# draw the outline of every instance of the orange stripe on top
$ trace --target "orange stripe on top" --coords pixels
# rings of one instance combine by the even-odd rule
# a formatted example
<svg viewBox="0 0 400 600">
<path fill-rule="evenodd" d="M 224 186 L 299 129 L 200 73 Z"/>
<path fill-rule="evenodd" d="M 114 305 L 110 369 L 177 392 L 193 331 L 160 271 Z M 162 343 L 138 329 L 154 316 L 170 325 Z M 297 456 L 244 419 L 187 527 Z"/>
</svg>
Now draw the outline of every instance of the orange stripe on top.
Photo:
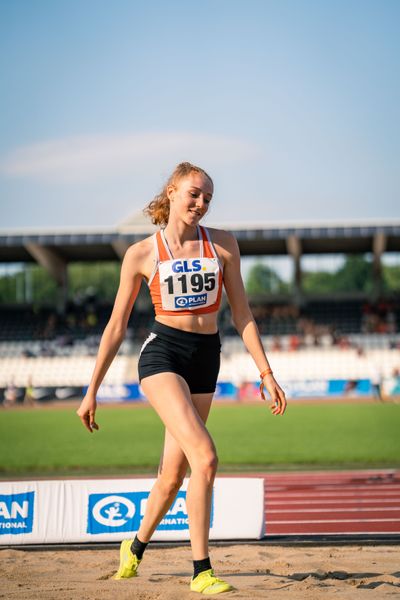
<svg viewBox="0 0 400 600">
<path fill-rule="evenodd" d="M 165 310 L 162 307 L 158 263 L 164 261 L 173 260 L 164 244 L 160 230 L 155 233 L 158 254 L 157 261 L 157 267 L 154 275 L 149 285 L 152 301 L 156 315 L 168 315 L 173 316 L 182 315 L 203 314 L 212 313 L 218 311 L 221 302 L 223 281 L 222 266 L 218 258 L 218 256 L 212 243 L 209 239 L 207 230 L 203 226 L 199 226 L 201 239 L 200 240 L 203 244 L 203 258 L 217 258 L 219 263 L 218 292 L 215 303 L 207 307 L 201 307 L 191 310 L 175 310 L 177 311 Z M 176 260 L 184 260 L 186 257 L 180 257 Z"/>
</svg>

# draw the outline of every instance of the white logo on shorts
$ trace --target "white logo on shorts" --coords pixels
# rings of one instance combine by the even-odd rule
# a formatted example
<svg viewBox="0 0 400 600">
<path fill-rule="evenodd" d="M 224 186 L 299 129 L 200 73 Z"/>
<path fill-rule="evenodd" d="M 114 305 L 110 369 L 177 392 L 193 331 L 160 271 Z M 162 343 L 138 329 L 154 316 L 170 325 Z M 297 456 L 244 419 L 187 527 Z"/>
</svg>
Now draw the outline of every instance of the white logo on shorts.
<svg viewBox="0 0 400 600">
<path fill-rule="evenodd" d="M 147 345 L 149 343 L 157 337 L 157 334 L 153 333 L 150 333 L 148 337 L 144 342 L 142 346 L 140 351 L 139 356 L 139 358 L 141 354 Z"/>
</svg>

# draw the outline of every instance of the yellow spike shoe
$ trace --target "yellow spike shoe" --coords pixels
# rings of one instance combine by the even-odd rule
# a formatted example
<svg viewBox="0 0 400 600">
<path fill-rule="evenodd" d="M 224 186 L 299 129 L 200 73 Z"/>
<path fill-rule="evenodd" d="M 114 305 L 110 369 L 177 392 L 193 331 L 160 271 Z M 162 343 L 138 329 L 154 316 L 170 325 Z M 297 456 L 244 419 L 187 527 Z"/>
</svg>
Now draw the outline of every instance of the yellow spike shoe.
<svg viewBox="0 0 400 600">
<path fill-rule="evenodd" d="M 192 591 L 201 593 L 207 595 L 212 595 L 230 591 L 234 589 L 231 585 L 215 576 L 213 569 L 209 569 L 198 574 L 194 579 L 192 578 L 190 585 L 190 590 Z"/>
<path fill-rule="evenodd" d="M 138 567 L 141 561 L 132 553 L 131 549 L 132 539 L 122 540 L 120 547 L 120 563 L 119 568 L 117 572 L 113 577 L 113 579 L 120 579 L 129 578 L 137 576 Z"/>
</svg>

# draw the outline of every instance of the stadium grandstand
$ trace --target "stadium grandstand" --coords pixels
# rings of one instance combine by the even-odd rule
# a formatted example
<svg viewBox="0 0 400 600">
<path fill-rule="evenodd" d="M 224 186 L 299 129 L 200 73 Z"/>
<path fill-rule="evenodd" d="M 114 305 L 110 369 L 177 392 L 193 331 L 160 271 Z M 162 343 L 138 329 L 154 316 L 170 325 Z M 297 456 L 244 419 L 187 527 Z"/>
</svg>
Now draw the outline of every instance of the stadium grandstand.
<svg viewBox="0 0 400 600">
<path fill-rule="evenodd" d="M 385 286 L 383 262 L 386 256 L 400 254 L 400 222 L 360 223 L 344 224 L 276 224 L 216 225 L 232 231 L 238 241 L 242 257 L 286 257 L 292 264 L 292 281 L 286 286 L 249 291 L 250 303 L 271 363 L 288 395 L 293 398 L 350 397 L 387 399 L 400 394 L 400 288 Z M 129 246 L 152 233 L 155 229 L 141 213 L 113 228 L 55 231 L 44 230 L 0 231 L 0 402 L 10 405 L 28 399 L 32 402 L 79 397 L 89 382 L 100 338 L 111 312 L 112 300 L 118 281 L 119 264 Z M 137 381 L 137 358 L 154 316 L 147 289 L 143 284 L 131 316 L 126 337 L 99 393 L 99 400 L 114 401 L 143 399 Z M 242 400 L 257 396 L 257 372 L 231 322 L 229 307 L 225 297 L 218 321 L 223 342 L 218 397 Z M 370 273 L 367 287 L 355 281 L 354 286 L 325 293 L 306 289 L 302 260 L 307 255 L 369 256 Z M 80 290 L 71 291 L 71 270 L 82 263 L 93 269 L 109 266 L 103 273 L 104 279 L 112 279 L 112 293 L 106 294 L 83 279 Z M 32 284 L 32 265 L 42 270 L 43 293 L 38 299 Z"/>
</svg>

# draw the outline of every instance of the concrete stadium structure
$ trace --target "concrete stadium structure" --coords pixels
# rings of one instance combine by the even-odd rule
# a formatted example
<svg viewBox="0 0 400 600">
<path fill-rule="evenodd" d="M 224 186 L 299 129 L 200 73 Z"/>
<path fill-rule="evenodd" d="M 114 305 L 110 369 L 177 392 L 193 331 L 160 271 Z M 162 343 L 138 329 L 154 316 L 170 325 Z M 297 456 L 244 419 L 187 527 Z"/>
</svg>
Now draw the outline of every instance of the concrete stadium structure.
<svg viewBox="0 0 400 600">
<path fill-rule="evenodd" d="M 279 223 L 271 224 L 267 222 L 251 223 L 211 223 L 206 225 L 232 231 L 238 241 L 242 256 L 290 256 L 294 264 L 293 298 L 299 299 L 302 295 L 301 282 L 301 256 L 308 254 L 356 254 L 371 253 L 373 257 L 374 297 L 379 297 L 382 289 L 382 275 L 381 261 L 384 253 L 400 252 L 400 221 L 386 221 L 374 222 L 360 220 L 356 222 L 338 223 Z M 0 263 L 38 263 L 47 270 L 59 285 L 61 298 L 66 298 L 68 286 L 67 268 L 69 263 L 79 261 L 121 260 L 129 246 L 154 232 L 155 228 L 141 212 L 116 226 L 100 228 L 34 229 L 0 231 Z"/>
<path fill-rule="evenodd" d="M 398 295 L 389 302 L 392 321 L 383 316 L 385 331 L 365 328 L 362 306 L 379 299 L 382 289 L 382 254 L 400 252 L 400 221 L 375 223 L 359 221 L 345 223 L 309 223 L 295 224 L 243 223 L 239 224 L 217 223 L 208 225 L 231 230 L 238 241 L 242 256 L 288 256 L 293 262 L 294 279 L 290 295 L 278 298 L 274 293 L 260 299 L 252 297 L 254 314 L 266 349 L 278 372 L 285 374 L 285 388 L 292 397 L 321 397 L 347 394 L 347 386 L 353 394 L 371 394 L 372 378 L 377 370 L 385 385 L 386 396 L 397 395 L 400 348 L 400 307 Z M 0 331 L 0 403 L 10 379 L 22 390 L 33 380 L 36 387 L 45 389 L 43 398 L 61 386 L 60 398 L 66 398 L 66 388 L 73 397 L 80 396 L 90 377 L 94 359 L 93 339 L 97 344 L 112 307 L 99 305 L 96 309 L 96 325 L 90 328 L 82 327 L 77 315 L 73 325 L 68 325 L 68 265 L 77 262 L 121 261 L 129 245 L 151 234 L 156 229 L 140 214 L 115 227 L 47 230 L 0 231 L 0 264 L 38 264 L 45 268 L 58 283 L 59 293 L 57 304 L 36 313 L 28 301 L 14 306 L 2 305 Z M 368 295 L 355 291 L 315 298 L 302 293 L 302 256 L 330 254 L 366 254 L 373 256 L 374 290 Z M 135 378 L 139 350 L 152 317 L 149 295 L 145 292 L 146 299 L 131 318 L 129 335 L 105 380 L 104 401 L 120 399 L 138 383 Z M 220 388 L 228 386 L 235 398 L 259 393 L 256 384 L 248 392 L 247 383 L 256 379 L 257 373 L 231 323 L 226 298 L 220 310 L 220 327 L 224 341 L 221 359 Z M 298 339 L 300 351 L 292 351 L 291 342 L 293 337 Z M 47 332 L 47 324 L 52 318 L 56 322 L 51 332 Z M 66 345 L 60 342 L 67 335 L 71 342 Z"/>
</svg>

